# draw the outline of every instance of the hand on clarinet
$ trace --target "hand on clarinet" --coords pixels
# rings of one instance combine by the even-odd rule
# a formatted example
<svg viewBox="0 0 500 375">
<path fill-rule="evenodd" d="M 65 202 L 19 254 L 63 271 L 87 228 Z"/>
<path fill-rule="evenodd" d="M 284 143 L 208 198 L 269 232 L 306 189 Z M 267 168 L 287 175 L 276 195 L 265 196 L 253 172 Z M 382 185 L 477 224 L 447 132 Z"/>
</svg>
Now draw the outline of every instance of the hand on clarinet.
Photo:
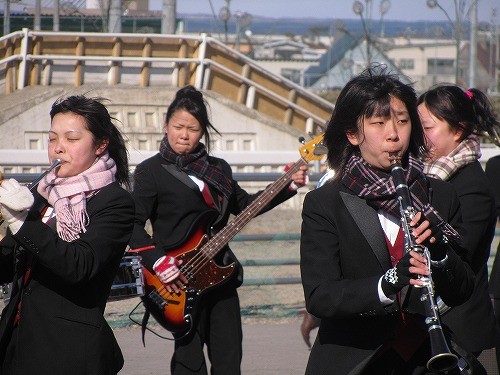
<svg viewBox="0 0 500 375">
<path fill-rule="evenodd" d="M 24 223 L 30 209 L 34 202 L 34 197 L 27 187 L 21 185 L 14 179 L 10 179 L 1 182 L 0 187 L 0 214 L 8 224 L 10 229 L 13 234 L 16 234 Z"/>
<path fill-rule="evenodd" d="M 443 242 L 444 236 L 442 230 L 430 221 L 420 212 L 418 212 L 410 223 L 413 229 L 412 233 L 415 238 L 415 243 L 421 245 L 426 246 L 430 252 L 432 260 L 441 260 L 445 258 L 447 253 L 447 248 Z"/>
<path fill-rule="evenodd" d="M 429 270 L 426 264 L 426 258 L 414 251 L 408 251 L 399 261 L 396 266 L 388 270 L 384 275 L 381 282 L 381 288 L 386 296 L 390 296 L 396 294 L 404 287 L 408 285 L 422 286 L 423 282 L 417 278 L 419 275 L 424 276 L 429 276 Z"/>
<path fill-rule="evenodd" d="M 163 256 L 154 263 L 153 268 L 156 274 L 160 281 L 164 284 L 167 291 L 171 293 L 177 293 L 187 285 L 188 281 L 184 275 L 181 272 L 179 268 L 180 264 L 182 264 L 182 260 L 178 260 L 174 257 L 170 256 Z"/>
</svg>

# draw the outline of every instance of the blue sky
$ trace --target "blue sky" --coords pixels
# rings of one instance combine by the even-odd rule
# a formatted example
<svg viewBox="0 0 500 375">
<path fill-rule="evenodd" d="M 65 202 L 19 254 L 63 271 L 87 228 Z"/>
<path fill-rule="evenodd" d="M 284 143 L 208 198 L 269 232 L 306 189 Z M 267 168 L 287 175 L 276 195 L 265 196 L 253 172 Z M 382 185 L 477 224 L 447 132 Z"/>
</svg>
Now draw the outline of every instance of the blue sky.
<svg viewBox="0 0 500 375">
<path fill-rule="evenodd" d="M 352 11 L 353 0 L 231 0 L 230 8 L 232 12 L 238 11 L 247 12 L 253 15 L 257 15 L 273 17 L 284 17 L 288 18 L 295 17 L 336 18 L 357 18 Z M 383 19 L 392 20 L 406 20 L 410 21 L 423 20 L 446 20 L 445 15 L 438 9 L 429 9 L 426 5 L 426 0 L 392 0 L 390 9 Z M 210 1 L 206 0 L 177 0 L 177 13 L 192 14 L 200 13 L 211 14 Z M 500 24 L 500 2 L 496 0 L 479 0 L 478 17 L 480 21 L 491 22 L 492 9 L 496 6 L 497 10 L 496 24 Z M 440 4 L 445 8 L 452 19 L 454 19 L 453 0 L 440 0 Z M 373 14 L 372 19 L 380 19 L 379 6 L 380 0 L 372 0 L 373 8 Z M 218 14 L 220 8 L 226 5 L 226 0 L 211 0 L 216 14 Z M 152 10 L 161 10 L 162 0 L 150 0 L 150 6 Z"/>
</svg>

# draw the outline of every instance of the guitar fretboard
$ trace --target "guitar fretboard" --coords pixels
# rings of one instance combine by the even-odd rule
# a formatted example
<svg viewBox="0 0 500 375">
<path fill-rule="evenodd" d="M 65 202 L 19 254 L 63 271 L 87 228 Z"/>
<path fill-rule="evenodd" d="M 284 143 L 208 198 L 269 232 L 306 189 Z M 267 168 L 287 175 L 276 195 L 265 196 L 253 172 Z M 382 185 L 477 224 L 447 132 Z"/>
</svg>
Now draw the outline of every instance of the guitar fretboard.
<svg viewBox="0 0 500 375">
<path fill-rule="evenodd" d="M 227 244 L 248 222 L 262 211 L 266 206 L 283 188 L 289 184 L 292 179 L 292 175 L 299 170 L 302 166 L 308 163 L 302 159 L 300 159 L 286 172 L 271 184 L 253 201 L 239 214 L 219 232 L 214 235 L 199 251 L 207 257 L 211 258 Z"/>
</svg>

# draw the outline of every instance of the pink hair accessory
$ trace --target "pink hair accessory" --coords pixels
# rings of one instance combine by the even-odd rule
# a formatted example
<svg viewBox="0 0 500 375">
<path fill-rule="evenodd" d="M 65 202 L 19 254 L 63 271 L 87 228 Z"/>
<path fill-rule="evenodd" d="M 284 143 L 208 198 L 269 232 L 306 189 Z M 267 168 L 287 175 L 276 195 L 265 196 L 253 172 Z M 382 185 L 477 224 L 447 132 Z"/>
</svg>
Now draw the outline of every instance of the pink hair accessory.
<svg viewBox="0 0 500 375">
<path fill-rule="evenodd" d="M 473 98 L 473 93 L 469 90 L 465 90 L 464 92 L 470 100 L 471 99 Z"/>
</svg>

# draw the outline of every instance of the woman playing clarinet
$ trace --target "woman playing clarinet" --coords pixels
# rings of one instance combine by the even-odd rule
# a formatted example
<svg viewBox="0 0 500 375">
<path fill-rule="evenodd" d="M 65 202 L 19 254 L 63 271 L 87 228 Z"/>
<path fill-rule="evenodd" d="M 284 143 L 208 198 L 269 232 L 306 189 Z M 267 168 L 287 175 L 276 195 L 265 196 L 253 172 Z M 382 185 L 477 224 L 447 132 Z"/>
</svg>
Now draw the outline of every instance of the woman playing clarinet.
<svg viewBox="0 0 500 375">
<path fill-rule="evenodd" d="M 307 311 L 320 319 L 320 327 L 309 358 L 306 374 L 435 374 L 427 368 L 429 359 L 434 357 L 421 296 L 425 278 L 432 274 L 435 290 L 449 306 L 461 304 L 471 295 L 474 284 L 474 275 L 470 267 L 461 257 L 465 253 L 461 246 L 459 233 L 460 213 L 458 197 L 450 184 L 425 177 L 419 156 L 426 151 L 423 131 L 417 111 L 415 91 L 381 66 L 373 66 L 349 81 L 340 94 L 325 134 L 329 167 L 336 171 L 333 179 L 306 195 L 302 212 L 301 249 L 301 271 Z M 400 159 L 416 214 L 408 223 L 415 244 L 429 248 L 430 260 L 413 248 L 405 249 L 405 235 L 396 187 L 391 176 L 392 165 L 395 157 Z"/>
</svg>

